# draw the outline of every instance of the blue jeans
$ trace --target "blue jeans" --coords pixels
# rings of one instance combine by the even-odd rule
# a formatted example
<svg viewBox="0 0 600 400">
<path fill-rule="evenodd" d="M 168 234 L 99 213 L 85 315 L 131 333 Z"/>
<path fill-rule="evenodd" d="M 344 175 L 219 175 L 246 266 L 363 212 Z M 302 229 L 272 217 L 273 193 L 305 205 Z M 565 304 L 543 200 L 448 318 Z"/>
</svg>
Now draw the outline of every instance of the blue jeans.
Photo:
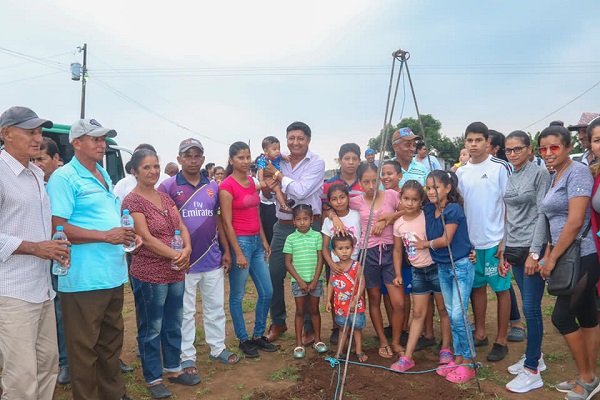
<svg viewBox="0 0 600 400">
<path fill-rule="evenodd" d="M 264 335 L 266 328 L 266 322 L 273 293 L 273 288 L 268 266 L 265 259 L 265 255 L 259 235 L 251 236 L 237 236 L 238 243 L 242 251 L 248 262 L 248 267 L 243 269 L 237 266 L 236 259 L 234 252 L 232 250 L 232 267 L 229 273 L 230 292 L 229 301 L 230 311 L 234 327 L 235 333 L 239 340 L 243 342 L 249 337 L 247 332 L 242 309 L 242 302 L 245 292 L 246 283 L 249 275 L 254 283 L 257 290 L 258 296 L 255 312 L 255 320 L 253 334 L 254 337 L 260 337 Z"/>
<path fill-rule="evenodd" d="M 167 284 L 155 284 L 141 281 L 132 276 L 131 279 L 136 307 L 138 311 L 138 343 L 144 378 L 147 383 L 151 384 L 162 380 L 163 364 L 165 372 L 177 372 L 181 370 L 180 362 L 181 342 L 181 330 L 183 315 L 183 298 L 185 287 L 185 281 Z M 162 351 L 162 363 L 161 360 L 161 349 Z"/>
<path fill-rule="evenodd" d="M 470 349 L 467 334 L 471 334 L 470 328 L 467 316 L 469 300 L 474 282 L 475 273 L 473 264 L 469 260 L 467 256 L 462 259 L 455 261 L 456 277 L 460 291 L 460 298 L 458 292 L 451 264 L 438 263 L 438 273 L 441 291 L 443 296 L 446 309 L 450 318 L 454 350 L 455 355 L 460 356 L 467 360 L 471 360 L 475 357 L 474 348 L 472 353 Z M 461 309 L 461 299 L 463 307 Z"/>
<path fill-rule="evenodd" d="M 524 274 L 524 265 L 514 265 L 512 269 L 514 276 L 521 293 L 523 305 L 523 313 L 525 317 L 527 325 L 527 338 L 525 366 L 535 371 L 538 367 L 538 362 L 541 355 L 541 347 L 543 332 L 543 323 L 541 307 L 541 303 L 545 287 L 545 282 L 537 272 L 532 276 Z"/>
<path fill-rule="evenodd" d="M 55 313 L 56 321 L 57 337 L 59 357 L 59 367 L 67 367 L 68 365 L 66 346 L 64 330 L 62 320 L 62 312 L 60 304 L 60 298 L 58 292 L 54 299 Z M 58 291 L 58 276 L 51 273 L 51 278 L 52 282 L 53 290 Z"/>
</svg>

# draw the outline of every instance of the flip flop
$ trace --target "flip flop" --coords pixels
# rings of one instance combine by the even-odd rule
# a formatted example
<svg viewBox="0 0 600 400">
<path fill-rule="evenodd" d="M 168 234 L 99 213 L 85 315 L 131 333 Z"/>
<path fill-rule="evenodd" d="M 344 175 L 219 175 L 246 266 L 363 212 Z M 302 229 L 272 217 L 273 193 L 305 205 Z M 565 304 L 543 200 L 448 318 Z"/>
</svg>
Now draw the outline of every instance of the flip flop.
<svg viewBox="0 0 600 400">
<path fill-rule="evenodd" d="M 321 342 L 317 342 L 312 345 L 313 349 L 317 351 L 318 354 L 325 353 L 328 349 L 328 348 L 325 343 Z"/>
<path fill-rule="evenodd" d="M 380 357 L 388 359 L 391 359 L 394 355 L 394 354 L 389 345 L 385 345 L 387 346 L 380 347 L 378 351 Z"/>
<path fill-rule="evenodd" d="M 357 358 L 358 362 L 363 363 L 367 361 L 368 360 L 368 356 L 364 353 L 355 353 L 355 354 Z"/>
<path fill-rule="evenodd" d="M 224 349 L 217 357 L 210 355 L 209 358 L 216 361 L 219 361 L 225 364 L 229 365 L 233 365 L 238 363 L 239 361 L 239 357 L 234 353 L 226 349 Z M 230 356 L 235 356 L 235 357 L 234 361 L 230 361 Z"/>
<path fill-rule="evenodd" d="M 302 346 L 297 346 L 293 351 L 293 357 L 297 359 L 300 359 L 305 358 L 305 348 Z"/>
</svg>

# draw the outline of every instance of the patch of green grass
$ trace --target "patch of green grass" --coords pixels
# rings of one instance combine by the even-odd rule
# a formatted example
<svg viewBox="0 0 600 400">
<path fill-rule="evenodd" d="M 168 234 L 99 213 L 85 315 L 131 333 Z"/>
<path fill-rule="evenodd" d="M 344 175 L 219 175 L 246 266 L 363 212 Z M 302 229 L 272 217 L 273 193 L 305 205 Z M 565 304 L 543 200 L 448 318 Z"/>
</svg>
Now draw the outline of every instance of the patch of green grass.
<svg viewBox="0 0 600 400">
<path fill-rule="evenodd" d="M 274 381 L 286 380 L 295 381 L 299 379 L 300 375 L 298 373 L 300 368 L 291 366 L 291 367 L 283 368 L 275 371 L 269 376 L 269 380 Z"/>
<path fill-rule="evenodd" d="M 545 317 L 549 317 L 552 315 L 554 308 L 554 304 L 549 304 L 551 305 L 547 305 L 542 308 L 542 316 Z"/>
<path fill-rule="evenodd" d="M 235 385 L 232 387 L 236 390 L 240 390 L 240 391 L 244 389 L 245 389 L 246 385 L 244 384 L 238 384 L 240 385 Z"/>
<path fill-rule="evenodd" d="M 195 391 L 195 395 L 198 396 L 205 395 L 211 393 L 211 390 L 208 388 L 203 388 Z"/>
<path fill-rule="evenodd" d="M 123 308 L 122 315 L 124 316 L 132 312 L 133 310 L 133 308 L 128 306 L 124 306 Z"/>
<path fill-rule="evenodd" d="M 245 288 L 245 293 L 248 294 L 253 294 L 255 291 L 255 287 L 252 285 L 247 285 Z"/>
<path fill-rule="evenodd" d="M 569 358 L 570 354 L 566 352 L 556 352 L 554 353 L 544 353 L 544 360 L 548 362 L 556 362 L 563 361 Z"/>
<path fill-rule="evenodd" d="M 491 369 L 491 368 L 487 366 L 483 366 L 478 369 L 477 375 L 479 379 L 492 381 L 493 382 L 501 386 L 504 386 L 506 382 L 504 378 L 499 376 L 499 371 Z"/>
<path fill-rule="evenodd" d="M 363 338 L 363 348 L 366 349 L 378 348 L 379 346 L 379 339 L 376 337 L 368 335 L 364 335 Z M 340 334 L 341 336 L 341 332 L 340 330 Z"/>
<path fill-rule="evenodd" d="M 204 341 L 205 339 L 205 333 L 204 329 L 199 327 L 200 328 L 196 328 L 196 341 Z"/>
<path fill-rule="evenodd" d="M 256 307 L 256 304 L 254 300 L 245 298 L 242 301 L 242 309 L 243 313 L 246 313 L 255 311 Z"/>
<path fill-rule="evenodd" d="M 253 398 L 253 394 L 251 393 L 247 394 L 244 394 L 241 398 L 241 400 L 251 400 Z"/>
<path fill-rule="evenodd" d="M 362 399 L 363 397 L 363 396 L 356 394 L 350 393 L 346 393 L 346 395 L 345 397 L 352 399 Z"/>
</svg>

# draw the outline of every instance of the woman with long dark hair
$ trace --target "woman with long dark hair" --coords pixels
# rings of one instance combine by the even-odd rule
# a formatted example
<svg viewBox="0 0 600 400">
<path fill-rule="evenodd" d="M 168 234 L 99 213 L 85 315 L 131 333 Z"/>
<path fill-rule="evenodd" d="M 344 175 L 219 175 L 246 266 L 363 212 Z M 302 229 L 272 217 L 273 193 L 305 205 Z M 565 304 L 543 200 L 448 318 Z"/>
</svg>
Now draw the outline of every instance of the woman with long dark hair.
<svg viewBox="0 0 600 400">
<path fill-rule="evenodd" d="M 270 247 L 265 237 L 259 215 L 260 200 L 255 183 L 249 173 L 252 162 L 249 146 L 243 142 L 234 142 L 229 149 L 229 159 L 225 178 L 219 188 L 219 195 L 223 225 L 232 251 L 232 265 L 229 275 L 230 288 L 229 305 L 235 332 L 240 342 L 239 347 L 247 358 L 259 357 L 258 349 L 269 352 L 275 352 L 279 347 L 271 344 L 265 339 L 266 321 L 273 292 L 269 270 L 266 260 L 270 253 Z M 242 307 L 242 302 L 248 277 L 250 276 L 255 285 L 258 295 L 252 340 L 246 330 Z"/>
</svg>

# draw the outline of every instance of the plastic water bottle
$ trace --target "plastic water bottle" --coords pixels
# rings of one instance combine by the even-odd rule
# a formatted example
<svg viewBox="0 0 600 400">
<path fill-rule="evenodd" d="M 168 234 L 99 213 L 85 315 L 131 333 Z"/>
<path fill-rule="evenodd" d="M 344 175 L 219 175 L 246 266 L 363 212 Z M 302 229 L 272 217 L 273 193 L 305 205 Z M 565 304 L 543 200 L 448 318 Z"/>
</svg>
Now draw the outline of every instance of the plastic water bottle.
<svg viewBox="0 0 600 400">
<path fill-rule="evenodd" d="M 123 214 L 121 218 L 121 226 L 127 228 L 134 228 L 134 223 L 133 218 L 132 218 L 128 209 L 124 209 Z M 130 242 L 129 244 L 125 244 L 123 245 L 124 249 L 126 252 L 130 252 L 134 250 L 136 246 L 135 242 Z"/>
<path fill-rule="evenodd" d="M 180 234 L 180 230 L 175 230 L 174 235 L 171 242 L 171 247 L 175 250 L 179 252 L 183 249 L 183 240 Z M 171 264 L 171 268 L 175 270 L 179 268 L 172 260 Z"/>
<path fill-rule="evenodd" d="M 405 235 L 404 240 L 405 248 L 407 253 L 408 259 L 412 261 L 416 258 L 417 254 L 417 250 L 415 249 L 414 244 L 415 236 L 413 232 L 407 232 Z"/>
<path fill-rule="evenodd" d="M 52 272 L 54 275 L 61 276 L 67 275 L 69 267 L 63 264 L 53 260 Z M 52 237 L 52 240 L 67 240 L 67 236 L 64 232 L 63 226 L 57 226 L 56 231 Z M 63 246 L 67 247 L 66 245 Z"/>
</svg>

